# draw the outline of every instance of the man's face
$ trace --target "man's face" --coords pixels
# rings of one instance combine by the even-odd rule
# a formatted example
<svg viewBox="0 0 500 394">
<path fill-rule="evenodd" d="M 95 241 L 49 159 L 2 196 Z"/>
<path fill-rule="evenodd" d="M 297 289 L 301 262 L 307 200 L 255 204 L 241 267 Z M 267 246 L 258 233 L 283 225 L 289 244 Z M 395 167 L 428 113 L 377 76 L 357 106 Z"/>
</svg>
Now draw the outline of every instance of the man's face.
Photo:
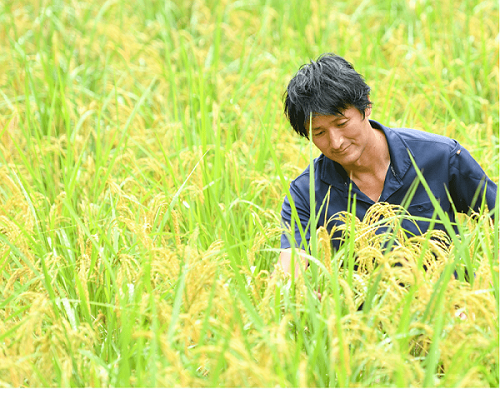
<svg viewBox="0 0 500 394">
<path fill-rule="evenodd" d="M 365 117 L 354 107 L 349 107 L 341 116 L 331 115 L 320 115 L 312 117 L 312 141 L 316 146 L 325 156 L 341 165 L 345 168 L 350 168 L 360 163 L 359 161 L 363 154 L 373 135 L 368 117 L 371 113 L 370 107 L 365 110 Z M 309 130 L 309 122 L 306 123 L 306 129 Z"/>
</svg>

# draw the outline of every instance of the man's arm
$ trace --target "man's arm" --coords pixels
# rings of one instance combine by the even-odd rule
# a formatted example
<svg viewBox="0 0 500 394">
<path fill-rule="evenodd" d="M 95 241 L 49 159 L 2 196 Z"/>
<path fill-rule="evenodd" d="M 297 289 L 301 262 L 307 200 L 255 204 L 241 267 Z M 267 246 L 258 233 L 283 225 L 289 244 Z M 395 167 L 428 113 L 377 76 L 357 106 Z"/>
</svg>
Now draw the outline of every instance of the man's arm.
<svg viewBox="0 0 500 394">
<path fill-rule="evenodd" d="M 306 269 L 308 265 L 308 260 L 304 257 L 306 254 L 305 250 L 296 249 L 295 254 L 295 258 L 292 262 L 292 249 L 285 249 L 281 251 L 278 261 L 276 265 L 281 267 L 285 273 L 291 274 L 294 266 L 295 268 L 295 277 L 299 277 L 297 276 L 301 273 L 300 264 L 302 264 L 304 269 Z"/>
<path fill-rule="evenodd" d="M 301 272 L 300 264 L 302 264 L 305 270 L 308 266 L 308 260 L 303 256 L 307 255 L 305 251 L 300 249 L 296 249 L 294 255 L 295 259 L 292 260 L 292 249 L 285 249 L 281 251 L 276 267 L 281 266 L 284 272 L 290 274 L 292 273 L 292 267 L 295 266 L 295 272 L 294 276 L 296 279 Z M 318 291 L 313 291 L 321 302 L 321 296 L 320 289 L 316 290 Z"/>
<path fill-rule="evenodd" d="M 469 209 L 478 212 L 480 208 L 484 195 L 486 204 L 491 212 L 495 206 L 497 190 L 497 186 L 486 174 L 469 152 L 457 143 L 450 156 L 450 193 L 456 208 L 459 212 L 468 213 Z M 476 200 L 473 206 L 474 199 Z"/>
</svg>

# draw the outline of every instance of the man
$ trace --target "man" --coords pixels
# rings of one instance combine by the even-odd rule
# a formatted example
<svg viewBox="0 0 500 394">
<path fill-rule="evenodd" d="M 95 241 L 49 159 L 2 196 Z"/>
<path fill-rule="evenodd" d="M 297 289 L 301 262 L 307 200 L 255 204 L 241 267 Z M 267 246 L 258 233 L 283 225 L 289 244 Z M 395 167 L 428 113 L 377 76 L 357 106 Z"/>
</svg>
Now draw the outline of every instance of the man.
<svg viewBox="0 0 500 394">
<path fill-rule="evenodd" d="M 497 187 L 486 175 L 480 166 L 458 142 L 442 136 L 405 128 L 392 129 L 370 119 L 371 105 L 369 98 L 370 88 L 347 60 L 333 54 L 324 54 L 315 62 L 302 66 L 290 82 L 285 95 L 285 113 L 295 131 L 306 138 L 312 135 L 312 141 L 322 153 L 314 162 L 315 207 L 318 226 L 328 223 L 327 228 L 329 233 L 337 222 L 331 219 L 336 213 L 347 210 L 349 202 L 356 197 L 356 216 L 362 220 L 368 208 L 379 201 L 401 206 L 417 176 L 410 154 L 442 208 L 448 215 L 451 222 L 455 221 L 453 205 L 458 212 L 479 211 L 485 195 L 485 203 L 491 211 L 495 205 Z M 290 184 L 290 194 L 300 220 L 294 227 L 293 240 L 284 232 L 281 238 L 281 252 L 279 262 L 285 272 L 291 272 L 291 242 L 300 249 L 307 250 L 311 230 L 307 228 L 304 245 L 299 226 L 305 231 L 310 219 L 309 167 Z M 435 210 L 423 185 L 419 185 L 407 209 L 410 214 L 416 217 L 431 218 Z M 428 228 L 429 222 L 403 220 L 402 228 L 411 234 L 424 233 Z M 282 208 L 282 221 L 288 229 L 292 224 L 292 212 L 291 203 L 286 196 Z M 338 234 L 331 240 L 335 249 L 339 247 Z M 434 228 L 444 230 L 444 225 L 436 224 Z M 296 273 L 301 271 L 296 264 Z"/>
</svg>

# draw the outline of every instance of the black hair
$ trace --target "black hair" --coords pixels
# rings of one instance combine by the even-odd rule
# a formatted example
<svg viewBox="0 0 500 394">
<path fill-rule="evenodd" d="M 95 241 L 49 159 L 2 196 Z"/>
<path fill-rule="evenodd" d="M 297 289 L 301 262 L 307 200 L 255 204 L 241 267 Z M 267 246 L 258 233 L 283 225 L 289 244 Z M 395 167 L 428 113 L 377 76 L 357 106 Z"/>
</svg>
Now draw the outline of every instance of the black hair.
<svg viewBox="0 0 500 394">
<path fill-rule="evenodd" d="M 296 74 L 291 80 L 284 95 L 284 112 L 294 130 L 299 134 L 308 138 L 309 134 L 305 126 L 309 120 L 311 114 L 328 115 L 343 115 L 344 111 L 352 106 L 358 109 L 364 118 L 366 109 L 372 104 L 369 99 L 370 88 L 364 81 L 363 77 L 355 71 L 352 65 L 343 58 L 332 53 L 324 53 L 316 61 L 312 61 L 308 64 L 302 65 Z"/>
</svg>

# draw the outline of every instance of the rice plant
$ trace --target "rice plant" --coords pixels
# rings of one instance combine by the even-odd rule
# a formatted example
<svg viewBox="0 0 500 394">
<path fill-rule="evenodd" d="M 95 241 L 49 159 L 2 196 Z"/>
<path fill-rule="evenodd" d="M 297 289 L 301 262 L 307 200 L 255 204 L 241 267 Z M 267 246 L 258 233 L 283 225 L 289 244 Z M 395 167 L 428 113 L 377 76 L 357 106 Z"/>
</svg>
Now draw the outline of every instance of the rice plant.
<svg viewBox="0 0 500 394">
<path fill-rule="evenodd" d="M 352 62 L 372 88 L 373 118 L 389 126 L 412 127 L 455 138 L 465 146 L 497 184 L 499 180 L 498 51 L 498 3 L 491 1 L 324 1 L 225 0 L 161 1 L 19 0 L 0 3 L 0 387 L 499 387 L 499 225 L 487 211 L 458 217 L 459 236 L 452 239 L 436 230 L 410 239 L 397 227 L 406 214 L 403 208 L 379 204 L 360 222 L 348 212 L 342 213 L 344 246 L 334 253 L 324 227 L 313 233 L 315 252 L 308 256 L 310 268 L 297 277 L 286 276 L 275 265 L 279 253 L 280 207 L 290 183 L 319 151 L 293 135 L 282 114 L 282 94 L 293 73 L 302 64 L 324 52 L 335 52 Z M 374 233 L 383 220 L 395 229 L 385 238 Z M 452 225 L 439 212 L 433 220 Z"/>
</svg>

